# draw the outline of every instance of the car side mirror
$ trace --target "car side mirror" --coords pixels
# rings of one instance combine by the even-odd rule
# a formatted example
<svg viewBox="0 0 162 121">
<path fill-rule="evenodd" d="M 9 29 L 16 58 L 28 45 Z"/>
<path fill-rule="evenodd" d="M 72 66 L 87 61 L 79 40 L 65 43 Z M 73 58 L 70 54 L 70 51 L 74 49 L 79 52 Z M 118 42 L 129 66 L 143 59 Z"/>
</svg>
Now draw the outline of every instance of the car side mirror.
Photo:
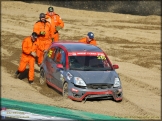
<svg viewBox="0 0 162 121">
<path fill-rule="evenodd" d="M 113 66 L 114 69 L 118 69 L 120 67 L 116 64 L 114 65 Z"/>
<path fill-rule="evenodd" d="M 63 69 L 63 65 L 61 64 L 57 64 L 56 67 L 60 69 Z"/>
</svg>

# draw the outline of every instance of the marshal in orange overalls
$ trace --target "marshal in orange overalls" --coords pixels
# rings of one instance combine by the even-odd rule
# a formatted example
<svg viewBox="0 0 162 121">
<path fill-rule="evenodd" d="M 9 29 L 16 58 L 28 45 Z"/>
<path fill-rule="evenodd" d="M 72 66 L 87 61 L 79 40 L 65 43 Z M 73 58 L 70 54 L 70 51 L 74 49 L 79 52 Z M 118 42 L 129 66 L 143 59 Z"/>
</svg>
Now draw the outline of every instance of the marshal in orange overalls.
<svg viewBox="0 0 162 121">
<path fill-rule="evenodd" d="M 54 42 L 60 41 L 59 40 L 59 32 L 57 31 L 60 31 L 55 28 L 59 27 L 59 29 L 62 29 L 64 27 L 64 23 L 60 16 L 53 11 L 54 10 L 53 7 L 48 7 L 53 9 L 52 10 L 51 12 L 49 8 L 48 11 L 46 14 L 46 20 L 50 22 L 52 26 L 53 31 L 53 35 L 52 35 L 54 38 Z"/>
<path fill-rule="evenodd" d="M 89 42 L 87 37 L 83 38 L 78 41 L 80 42 L 88 44 L 91 44 L 96 46 L 97 44 L 95 39 L 93 39 L 90 41 Z"/>
<path fill-rule="evenodd" d="M 36 32 L 38 35 L 38 47 L 37 51 L 38 61 L 38 65 L 39 65 L 41 64 L 43 60 L 44 52 L 48 49 L 52 42 L 52 39 L 51 41 L 53 30 L 52 32 L 51 24 L 47 21 L 43 22 L 41 21 L 37 21 L 34 25 L 33 32 Z M 45 33 L 44 35 L 39 34 L 42 32 L 46 32 Z"/>
<path fill-rule="evenodd" d="M 31 36 L 30 36 L 28 37 L 27 37 L 23 40 L 22 45 L 22 52 L 20 62 L 18 69 L 18 72 L 22 72 L 26 69 L 27 63 L 29 66 L 29 73 L 28 78 L 29 76 L 29 81 L 33 81 L 34 79 L 34 71 L 35 57 L 34 58 L 31 54 L 31 52 L 36 52 L 37 48 L 37 41 L 33 42 L 32 41 Z"/>
</svg>

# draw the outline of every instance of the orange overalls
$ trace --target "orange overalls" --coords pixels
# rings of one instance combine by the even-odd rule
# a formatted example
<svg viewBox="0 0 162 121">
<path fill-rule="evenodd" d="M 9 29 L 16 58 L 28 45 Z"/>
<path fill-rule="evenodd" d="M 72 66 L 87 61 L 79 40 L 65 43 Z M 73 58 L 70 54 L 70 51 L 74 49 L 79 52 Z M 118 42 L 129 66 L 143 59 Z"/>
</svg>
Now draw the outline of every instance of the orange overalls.
<svg viewBox="0 0 162 121">
<path fill-rule="evenodd" d="M 78 41 L 80 42 L 88 44 L 91 44 L 96 46 L 97 44 L 95 39 L 93 39 L 89 42 L 87 41 L 87 37 L 83 38 Z"/>
<path fill-rule="evenodd" d="M 51 41 L 53 31 L 52 30 L 51 24 L 47 21 L 45 23 L 40 21 L 37 21 L 34 25 L 33 32 L 36 32 L 38 35 L 38 43 L 37 41 L 38 45 L 38 48 L 36 52 L 38 57 L 38 64 L 40 65 L 42 63 L 44 54 L 44 51 L 48 49 L 50 46 L 52 42 L 52 39 Z M 45 35 L 40 35 L 41 30 L 42 31 L 45 31 Z"/>
<path fill-rule="evenodd" d="M 52 35 L 54 37 L 54 42 L 57 42 L 59 40 L 59 32 L 55 28 L 56 26 L 59 26 L 63 28 L 64 27 L 64 23 L 61 18 L 58 14 L 54 13 L 54 15 L 51 16 L 49 15 L 49 12 L 46 13 L 46 20 L 49 20 L 50 23 L 51 23 L 52 26 L 52 29 L 53 29 L 53 35 Z M 49 19 L 50 19 L 50 20 Z"/>
<path fill-rule="evenodd" d="M 29 78 L 29 81 L 33 81 L 34 79 L 34 70 L 35 58 L 29 53 L 34 52 L 36 52 L 37 46 L 37 42 L 35 41 L 36 42 L 32 42 L 31 37 L 30 35 L 29 37 L 27 37 L 23 40 L 22 45 L 22 52 L 20 62 L 18 69 L 19 72 L 23 72 L 26 68 L 27 64 L 29 64 L 29 76 L 28 74 Z"/>
</svg>

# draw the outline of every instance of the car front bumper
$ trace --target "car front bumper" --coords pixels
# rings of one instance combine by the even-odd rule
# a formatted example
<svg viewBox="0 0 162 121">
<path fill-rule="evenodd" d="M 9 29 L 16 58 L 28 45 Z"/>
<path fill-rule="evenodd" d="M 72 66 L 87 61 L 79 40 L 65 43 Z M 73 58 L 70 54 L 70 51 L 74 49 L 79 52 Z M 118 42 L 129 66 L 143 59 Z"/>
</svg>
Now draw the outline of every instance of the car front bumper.
<svg viewBox="0 0 162 121">
<path fill-rule="evenodd" d="M 89 98 L 112 98 L 112 96 L 114 100 L 117 101 L 121 101 L 122 99 L 122 89 L 121 87 L 119 88 L 102 89 L 86 89 L 80 88 L 73 86 L 69 88 L 69 95 L 68 97 L 73 100 L 80 101 L 85 100 Z"/>
</svg>

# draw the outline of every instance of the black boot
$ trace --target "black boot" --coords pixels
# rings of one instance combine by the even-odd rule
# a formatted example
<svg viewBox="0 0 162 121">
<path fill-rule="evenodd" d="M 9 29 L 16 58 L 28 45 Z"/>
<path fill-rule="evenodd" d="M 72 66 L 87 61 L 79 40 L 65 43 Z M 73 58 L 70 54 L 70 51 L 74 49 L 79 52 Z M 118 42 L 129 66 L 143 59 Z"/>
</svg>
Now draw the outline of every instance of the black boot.
<svg viewBox="0 0 162 121">
<path fill-rule="evenodd" d="M 34 84 L 34 81 L 32 80 L 28 80 L 29 84 Z"/>
<path fill-rule="evenodd" d="M 14 78 L 18 78 L 20 74 L 21 73 L 17 70 L 14 75 Z"/>
</svg>

